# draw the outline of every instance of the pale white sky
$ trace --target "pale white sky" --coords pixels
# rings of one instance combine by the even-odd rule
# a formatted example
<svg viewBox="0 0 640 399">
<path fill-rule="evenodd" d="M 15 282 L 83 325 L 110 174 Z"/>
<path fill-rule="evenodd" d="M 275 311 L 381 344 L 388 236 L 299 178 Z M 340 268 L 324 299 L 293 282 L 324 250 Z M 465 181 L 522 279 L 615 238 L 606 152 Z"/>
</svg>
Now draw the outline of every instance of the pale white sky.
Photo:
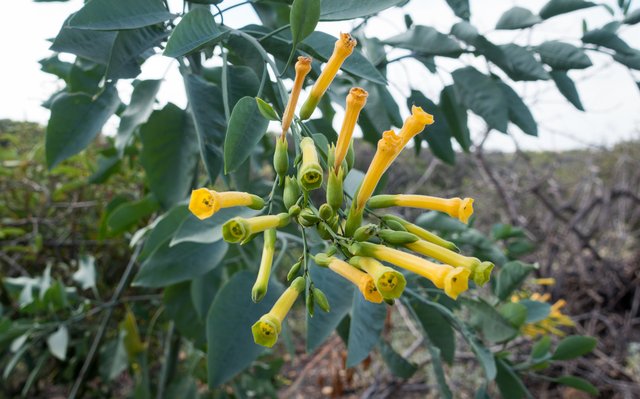
<svg viewBox="0 0 640 399">
<path fill-rule="evenodd" d="M 580 112 L 567 103 L 556 90 L 553 82 L 519 83 L 512 85 L 525 99 L 539 123 L 539 138 L 531 138 L 512 128 L 520 147 L 528 149 L 560 150 L 588 145 L 611 145 L 622 140 L 640 138 L 640 93 L 627 69 L 616 64 L 609 65 L 608 57 L 590 51 L 590 56 L 595 66 L 585 71 L 573 71 L 569 74 L 576 82 L 586 112 Z M 0 48 L 4 54 L 0 77 L 0 118 L 35 121 L 46 125 L 50 113 L 39 105 L 62 85 L 54 76 L 41 72 L 37 61 L 50 55 L 48 38 L 53 38 L 68 15 L 82 7 L 83 0 L 73 0 L 66 3 L 47 2 L 39 3 L 24 0 L 0 3 L 0 12 L 7 17 L 0 26 Z M 517 31 L 493 31 L 495 24 L 502 13 L 514 5 L 520 5 L 537 12 L 547 0 L 471 0 L 471 22 L 490 38 L 499 43 L 514 42 L 519 44 L 536 43 L 549 39 L 559 39 L 579 44 L 582 20 L 586 20 L 590 28 L 598 27 L 611 20 L 611 15 L 601 6 L 554 18 L 536 27 L 530 37 Z M 403 15 L 408 11 L 416 24 L 430 25 L 447 34 L 456 19 L 444 0 L 413 0 L 403 9 L 391 9 L 383 12 L 368 25 L 366 35 L 384 39 L 404 30 Z M 437 99 L 443 83 L 438 76 L 430 74 L 412 60 L 392 64 L 388 72 L 392 93 L 402 105 L 411 88 L 419 89 L 432 99 Z M 142 66 L 142 79 L 160 78 L 167 73 L 159 95 L 160 104 L 170 101 L 182 106 L 186 106 L 186 98 L 177 66 L 171 59 L 156 54 Z M 250 6 L 242 6 L 225 13 L 225 23 L 235 28 L 250 23 L 260 23 Z M 512 139 L 496 132 L 488 141 L 488 148 L 510 150 L 514 148 Z M 621 35 L 632 47 L 640 48 L 640 24 L 632 27 L 624 26 Z M 318 29 L 336 35 L 341 31 L 349 31 L 353 22 L 320 23 Z M 441 70 L 451 71 L 462 65 L 459 61 L 438 57 L 437 62 Z M 123 81 L 119 86 L 121 99 L 128 102 L 131 86 Z M 471 118 L 472 132 L 482 130 L 482 122 L 476 118 Z M 182 10 L 182 0 L 169 0 L 173 11 Z M 115 117 L 105 128 L 107 132 L 115 130 L 118 121 Z M 225 8 L 240 0 L 226 0 L 220 5 Z M 640 7 L 640 1 L 634 1 L 632 9 Z M 409 112 L 400 106 L 404 116 Z M 640 80 L 640 73 L 636 73 L 636 80 Z"/>
</svg>

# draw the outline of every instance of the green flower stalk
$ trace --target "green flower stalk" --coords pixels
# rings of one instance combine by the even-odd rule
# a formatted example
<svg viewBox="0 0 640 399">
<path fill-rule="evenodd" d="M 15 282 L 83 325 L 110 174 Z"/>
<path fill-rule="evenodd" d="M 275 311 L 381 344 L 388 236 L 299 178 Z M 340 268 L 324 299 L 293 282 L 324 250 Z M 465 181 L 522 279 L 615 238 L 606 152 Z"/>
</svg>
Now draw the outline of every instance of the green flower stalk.
<svg viewBox="0 0 640 399">
<path fill-rule="evenodd" d="M 276 229 L 272 228 L 264 231 L 264 242 L 260 265 L 256 281 L 252 289 L 252 300 L 256 303 L 263 299 L 267 291 L 269 279 L 275 251 L 276 233 Z"/>
<path fill-rule="evenodd" d="M 300 147 L 302 154 L 302 160 L 298 170 L 298 176 L 297 176 L 299 184 L 304 191 L 311 191 L 321 187 L 323 179 L 323 172 L 318 159 L 318 156 L 314 141 L 308 137 L 304 137 L 300 143 Z"/>
<path fill-rule="evenodd" d="M 406 285 L 406 281 L 403 274 L 389 267 L 383 265 L 379 262 L 372 258 L 368 257 L 355 256 L 350 259 L 349 263 L 363 270 L 372 277 L 377 289 L 385 300 L 399 298 L 403 292 Z"/>
<path fill-rule="evenodd" d="M 478 258 L 465 256 L 427 241 L 420 240 L 412 243 L 405 244 L 405 247 L 415 252 L 432 258 L 455 267 L 461 266 L 469 270 L 472 278 L 475 283 L 481 286 L 485 284 L 489 281 L 491 271 L 494 267 L 494 264 L 490 262 L 481 262 Z"/>
<path fill-rule="evenodd" d="M 279 298 L 273 306 L 271 310 L 260 318 L 252 327 L 252 331 L 255 343 L 267 347 L 271 347 L 276 343 L 282 328 L 282 323 L 298 297 L 305 289 L 305 279 L 298 276 Z"/>
<path fill-rule="evenodd" d="M 398 225 L 403 231 L 407 231 L 417 236 L 422 239 L 448 249 L 452 251 L 459 252 L 458 247 L 452 242 L 446 240 L 414 224 L 394 215 L 385 215 L 381 217 L 385 223 L 391 228 L 398 231 Z"/>
<path fill-rule="evenodd" d="M 230 243 L 247 243 L 253 235 L 272 228 L 278 228 L 286 226 L 290 221 L 290 217 L 288 213 L 281 213 L 277 215 L 264 215 L 246 219 L 241 217 L 236 217 L 231 219 L 224 224 L 222 228 L 223 239 Z"/>
</svg>

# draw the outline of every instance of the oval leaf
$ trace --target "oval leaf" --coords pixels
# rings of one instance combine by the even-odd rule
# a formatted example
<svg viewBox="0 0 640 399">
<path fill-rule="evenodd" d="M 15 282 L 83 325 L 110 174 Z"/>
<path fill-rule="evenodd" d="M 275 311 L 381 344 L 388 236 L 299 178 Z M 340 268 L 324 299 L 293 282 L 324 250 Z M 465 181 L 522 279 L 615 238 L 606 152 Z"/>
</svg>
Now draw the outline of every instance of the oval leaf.
<svg viewBox="0 0 640 399">
<path fill-rule="evenodd" d="M 502 16 L 501 16 L 496 25 L 496 29 L 510 30 L 513 29 L 521 29 L 530 27 L 542 21 L 542 19 L 538 16 L 533 14 L 529 9 L 516 6 L 506 11 Z"/>
<path fill-rule="evenodd" d="M 578 377 L 572 376 L 564 376 L 556 379 L 555 381 L 559 383 L 588 393 L 595 396 L 599 395 L 599 390 L 594 386 L 586 380 Z"/>
<path fill-rule="evenodd" d="M 236 171 L 247 159 L 251 154 L 257 144 L 266 132 L 268 125 L 268 120 L 263 117 L 259 111 L 257 103 L 253 97 L 244 97 L 238 101 L 231 114 L 226 134 L 224 146 L 224 164 L 225 174 Z"/>
<path fill-rule="evenodd" d="M 377 13 L 383 10 L 398 5 L 406 0 L 322 0 L 320 20 L 324 21 L 331 21 L 346 20 L 369 16 Z"/>
<path fill-rule="evenodd" d="M 566 72 L 562 71 L 552 71 L 551 76 L 560 92 L 570 103 L 580 111 L 584 111 L 577 89 L 574 82 L 570 79 Z"/>
<path fill-rule="evenodd" d="M 443 56 L 456 57 L 462 53 L 462 49 L 455 40 L 431 27 L 418 25 L 409 30 L 383 41 L 386 44 L 403 48 L 418 52 L 424 55 L 439 55 Z"/>
<path fill-rule="evenodd" d="M 458 98 L 462 100 L 467 108 L 483 118 L 489 126 L 503 132 L 506 132 L 509 118 L 508 115 L 508 104 L 500 88 L 494 79 L 481 73 L 472 67 L 466 67 L 457 70 L 452 73 L 456 91 Z"/>
<path fill-rule="evenodd" d="M 131 29 L 138 28 L 162 22 L 172 18 L 172 14 L 168 12 L 161 0 L 93 0 L 86 3 L 70 20 L 69 26 L 75 28 L 97 30 L 110 30 Z"/>
<path fill-rule="evenodd" d="M 552 357 L 553 360 L 570 360 L 586 354 L 590 352 L 595 348 L 597 341 L 595 338 L 587 336 L 576 336 L 567 337 L 560 341 Z"/>
<path fill-rule="evenodd" d="M 557 41 L 547 41 L 538 46 L 536 50 L 540 56 L 542 62 L 550 66 L 555 70 L 582 69 L 592 66 L 592 62 L 591 61 L 584 51 L 570 44 Z"/>
<path fill-rule="evenodd" d="M 290 24 L 293 43 L 293 49 L 300 42 L 311 34 L 314 30 L 320 18 L 320 0 L 294 0 L 290 13 Z"/>
<path fill-rule="evenodd" d="M 208 9 L 202 8 L 195 8 L 185 15 L 175 28 L 168 41 L 164 53 L 165 56 L 176 58 L 191 52 L 206 44 L 211 45 L 222 39 L 228 30 L 222 28 L 217 25 L 213 16 Z"/>
<path fill-rule="evenodd" d="M 571 12 L 577 10 L 592 7 L 598 5 L 592 2 L 581 0 L 551 0 L 543 6 L 539 13 L 539 14 L 543 19 L 547 19 L 552 17 L 558 15 Z"/>
</svg>

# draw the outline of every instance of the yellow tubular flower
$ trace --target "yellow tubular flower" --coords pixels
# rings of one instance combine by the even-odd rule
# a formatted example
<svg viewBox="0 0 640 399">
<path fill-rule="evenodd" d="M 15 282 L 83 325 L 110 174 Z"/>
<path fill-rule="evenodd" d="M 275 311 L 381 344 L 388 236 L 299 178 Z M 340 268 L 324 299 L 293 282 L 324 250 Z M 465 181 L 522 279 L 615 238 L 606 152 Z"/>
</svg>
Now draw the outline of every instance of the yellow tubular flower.
<svg viewBox="0 0 640 399">
<path fill-rule="evenodd" d="M 255 195 L 244 192 L 218 192 L 204 188 L 200 188 L 192 191 L 188 208 L 195 216 L 202 220 L 210 217 L 221 209 L 230 207 L 245 206 L 255 209 L 260 209 L 264 207 L 264 203 L 263 199 Z"/>
<path fill-rule="evenodd" d="M 300 112 L 300 118 L 304 120 L 309 118 L 315 109 L 318 103 L 335 77 L 346 58 L 350 55 L 358 42 L 347 33 L 341 33 L 340 38 L 336 41 L 333 53 L 332 54 L 310 92 L 309 96 L 303 105 Z"/>
<path fill-rule="evenodd" d="M 271 347 L 277 342 L 278 336 L 281 331 L 282 323 L 299 295 L 305 288 L 305 281 L 303 277 L 297 277 L 278 299 L 270 311 L 261 317 L 252 327 L 252 331 L 255 343 L 267 347 Z"/>
<path fill-rule="evenodd" d="M 426 112 L 420 107 L 414 105 L 412 108 L 412 114 L 406 119 L 402 128 L 399 133 L 402 140 L 402 148 L 415 136 L 423 131 L 426 126 L 434 123 L 433 115 Z"/>
<path fill-rule="evenodd" d="M 264 297 L 267 291 L 275 249 L 276 235 L 276 229 L 271 228 L 264 231 L 264 242 L 260 265 L 256 281 L 252 289 L 252 300 L 257 303 Z"/>
<path fill-rule="evenodd" d="M 349 263 L 360 268 L 373 278 L 373 280 L 378 291 L 384 299 L 395 299 L 400 297 L 406 285 L 406 281 L 403 274 L 389 267 L 383 265 L 379 262 L 372 258 L 356 256 L 350 259 Z"/>
<path fill-rule="evenodd" d="M 555 278 L 549 277 L 547 278 L 538 278 L 533 280 L 533 283 L 539 285 L 555 285 L 556 281 L 555 282 Z"/>
<path fill-rule="evenodd" d="M 228 242 L 233 243 L 246 243 L 254 234 L 262 232 L 268 229 L 283 227 L 287 225 L 290 221 L 290 217 L 288 213 L 281 213 L 277 215 L 264 215 L 246 219 L 241 217 L 236 217 L 231 219 L 224 224 L 222 228 L 223 239 Z"/>
<path fill-rule="evenodd" d="M 439 211 L 446 213 L 452 217 L 456 218 L 466 224 L 473 213 L 473 204 L 474 200 L 471 198 L 450 198 L 450 199 L 420 195 L 407 195 L 399 194 L 397 195 L 381 195 L 371 198 L 368 203 L 369 207 L 374 209 L 395 206 L 409 207 Z"/>
<path fill-rule="evenodd" d="M 545 319 L 532 323 L 525 324 L 521 329 L 524 334 L 533 338 L 550 333 L 558 336 L 562 336 L 566 335 L 565 332 L 559 329 L 560 326 L 570 327 L 575 325 L 573 321 L 566 315 L 561 312 L 561 308 L 565 306 L 566 304 L 565 300 L 561 299 L 551 305 L 550 313 Z M 550 298 L 549 293 L 542 295 L 533 292 L 528 299 L 541 302 L 547 302 Z M 511 299 L 512 302 L 517 302 L 522 298 L 515 295 Z M 526 299 L 526 295 L 521 297 Z"/>
<path fill-rule="evenodd" d="M 488 282 L 491 271 L 494 266 L 492 262 L 481 262 L 478 258 L 465 256 L 427 241 L 421 240 L 416 241 L 416 242 L 405 244 L 407 248 L 422 255 L 430 257 L 455 267 L 460 266 L 469 270 L 475 283 L 482 286 Z"/>
<path fill-rule="evenodd" d="M 449 265 L 443 265 L 434 263 L 419 257 L 415 255 L 381 245 L 363 242 L 351 244 L 349 251 L 357 255 L 374 257 L 379 260 L 389 262 L 416 274 L 423 276 L 433 282 L 436 287 L 444 290 L 447 295 L 453 299 L 457 299 L 458 295 L 468 289 L 468 279 L 470 275 L 470 271 L 462 267 L 453 267 Z"/>
<path fill-rule="evenodd" d="M 311 69 L 311 63 L 312 59 L 309 57 L 299 56 L 295 66 L 295 75 L 294 84 L 286 107 L 282 119 L 282 127 L 281 140 L 285 140 L 283 138 L 286 134 L 292 121 L 296 106 L 305 78 Z"/>
<path fill-rule="evenodd" d="M 346 100 L 346 111 L 342 126 L 339 134 L 335 152 L 334 168 L 337 174 L 347 153 L 351 142 L 351 138 L 359 115 L 364 106 L 365 106 L 368 93 L 362 88 L 355 87 L 350 90 Z"/>
<path fill-rule="evenodd" d="M 304 137 L 300 143 L 300 147 L 302 154 L 302 161 L 298 169 L 298 181 L 300 185 L 305 191 L 309 191 L 317 189 L 322 185 L 323 177 L 323 172 L 318 159 L 318 156 L 314 141 L 309 137 Z"/>
<path fill-rule="evenodd" d="M 380 303 L 384 300 L 381 294 L 377 289 L 374 280 L 371 276 L 346 262 L 334 257 L 330 257 L 329 260 L 328 267 L 333 271 L 355 284 L 366 300 L 375 303 Z"/>
</svg>

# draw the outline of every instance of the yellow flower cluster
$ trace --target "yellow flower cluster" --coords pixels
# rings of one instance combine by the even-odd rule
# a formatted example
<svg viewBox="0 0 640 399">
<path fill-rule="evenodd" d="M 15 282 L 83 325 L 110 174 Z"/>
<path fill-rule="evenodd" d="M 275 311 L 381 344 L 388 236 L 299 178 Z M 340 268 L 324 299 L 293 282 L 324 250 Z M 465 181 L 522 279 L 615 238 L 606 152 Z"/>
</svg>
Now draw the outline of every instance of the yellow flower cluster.
<svg viewBox="0 0 640 399">
<path fill-rule="evenodd" d="M 307 75 L 311 68 L 311 58 L 301 56 L 296 63 L 294 85 L 282 119 L 282 131 L 276 142 L 274 165 L 282 191 L 281 199 L 287 212 L 271 214 L 277 183 L 266 201 L 252 194 L 236 192 L 218 192 L 204 188 L 193 191 L 189 208 L 200 220 L 209 217 L 223 207 L 246 206 L 256 209 L 268 209 L 267 214 L 249 218 L 236 217 L 227 221 L 222 228 L 223 239 L 231 243 L 245 243 L 262 234 L 264 240 L 262 256 L 252 295 L 254 301 L 261 301 L 266 293 L 272 268 L 278 229 L 296 222 L 303 231 L 304 252 L 288 273 L 288 280 L 293 281 L 268 313 L 262 316 L 252 327 L 255 343 L 269 347 L 274 345 L 281 330 L 283 321 L 299 295 L 304 293 L 311 315 L 314 301 L 324 310 L 329 311 L 328 298 L 313 284 L 308 271 L 311 257 L 317 266 L 324 267 L 352 283 L 368 301 L 376 303 L 391 303 L 402 295 L 407 282 L 404 274 L 384 262 L 428 279 L 453 300 L 469 288 L 469 278 L 479 285 L 488 283 L 494 264 L 460 254 L 454 244 L 393 214 L 378 216 L 380 224 L 363 224 L 364 212 L 393 206 L 412 207 L 444 212 L 466 224 L 473 212 L 473 200 L 469 198 L 440 198 L 418 195 L 372 195 L 382 176 L 410 141 L 435 120 L 419 106 L 414 106 L 398 133 L 393 130 L 385 131 L 378 142 L 376 152 L 348 209 L 343 209 L 343 182 L 353 164 L 353 132 L 359 116 L 366 105 L 368 94 L 363 88 L 353 87 L 346 98 L 345 116 L 337 141 L 326 149 L 327 157 L 321 157 L 312 135 L 294 116 L 297 101 Z M 337 41 L 333 53 L 315 83 L 300 112 L 300 121 L 309 118 L 347 57 L 353 52 L 357 42 L 346 32 Z M 304 231 L 308 228 L 315 228 L 319 236 L 328 241 L 327 251 L 314 254 L 308 253 Z M 286 137 L 290 128 L 297 142 L 294 178 L 290 176 L 289 150 Z M 324 186 L 327 202 L 316 208 L 308 193 Z"/>
<path fill-rule="evenodd" d="M 526 324 L 521 327 L 521 331 L 526 335 L 532 338 L 544 335 L 551 334 L 559 336 L 564 336 L 565 332 L 558 327 L 572 327 L 575 325 L 569 316 L 563 314 L 561 310 L 566 304 L 565 299 L 560 299 L 551 305 L 549 315 L 542 320 Z M 526 295 L 514 295 L 511 299 L 512 302 L 518 302 L 523 299 L 528 299 L 533 301 L 548 302 L 550 298 L 549 292 L 544 294 L 534 293 L 528 296 Z M 552 278 L 540 279 L 539 285 L 552 285 L 554 282 Z"/>
</svg>

